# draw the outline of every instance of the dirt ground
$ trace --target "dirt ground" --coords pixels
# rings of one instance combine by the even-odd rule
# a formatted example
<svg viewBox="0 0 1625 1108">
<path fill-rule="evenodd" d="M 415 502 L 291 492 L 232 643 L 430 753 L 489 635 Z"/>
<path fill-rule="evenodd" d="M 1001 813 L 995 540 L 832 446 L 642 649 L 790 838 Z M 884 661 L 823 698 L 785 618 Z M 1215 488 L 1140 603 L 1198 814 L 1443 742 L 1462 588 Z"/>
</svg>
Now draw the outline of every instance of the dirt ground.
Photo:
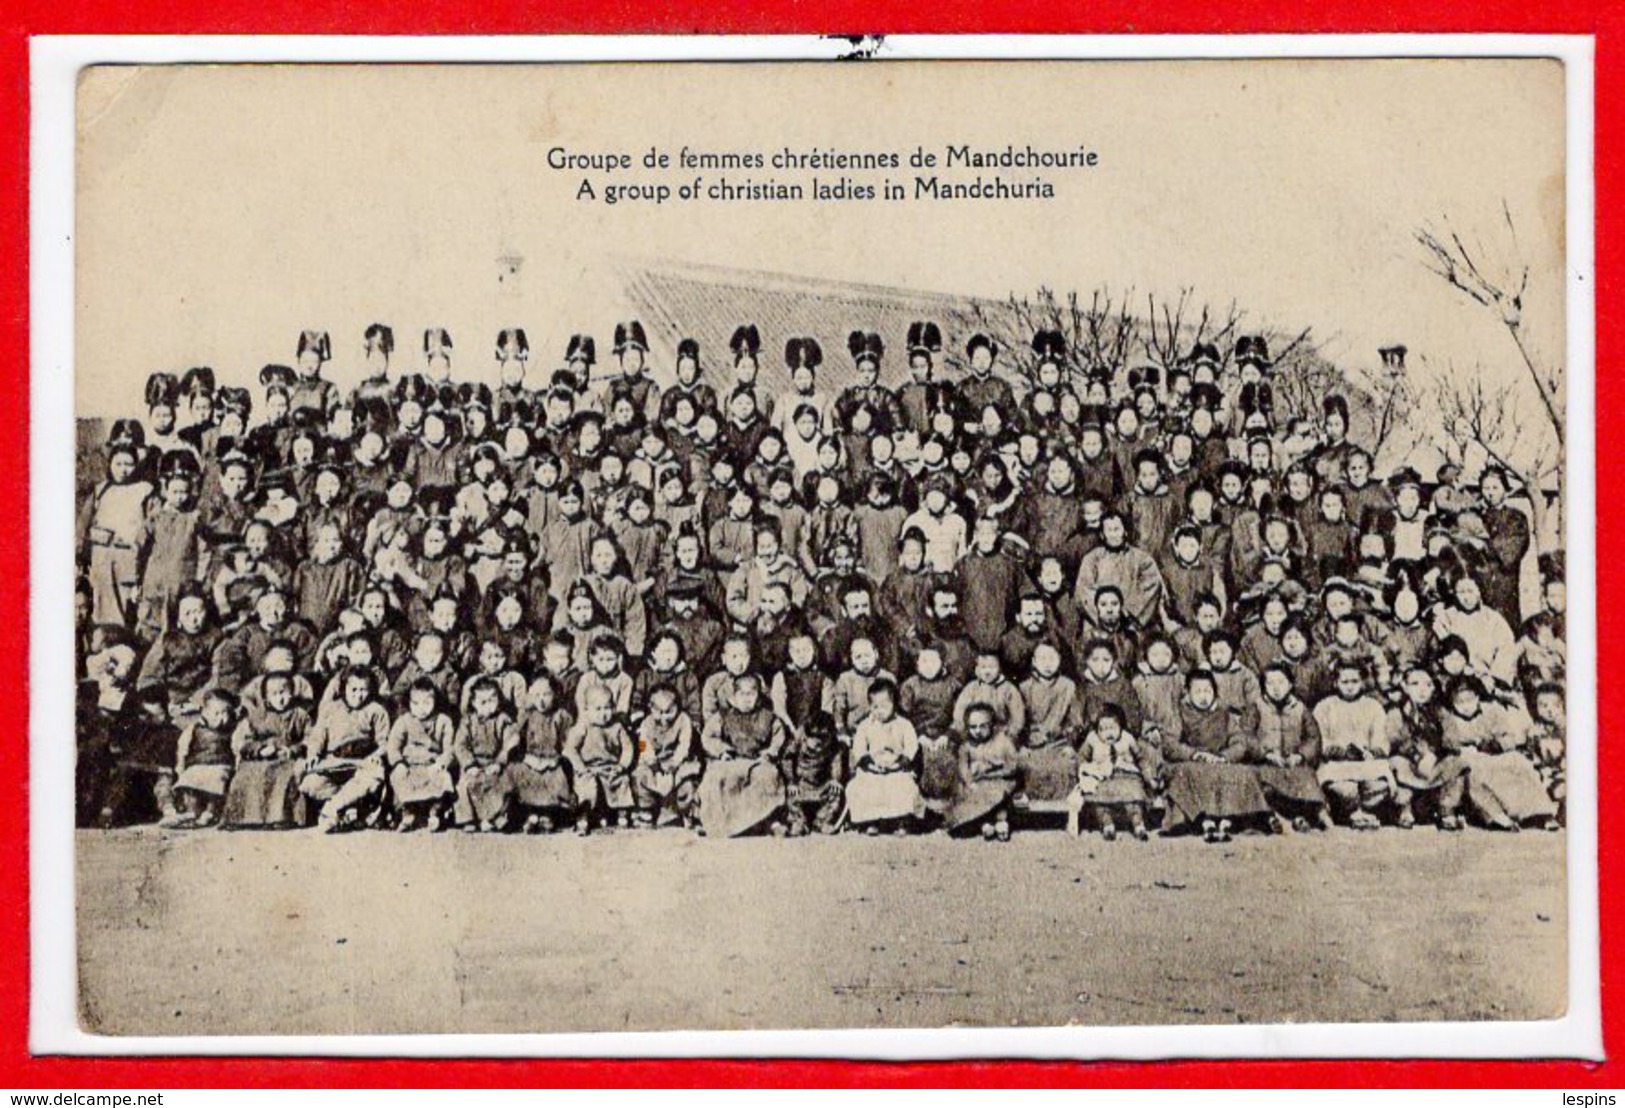
<svg viewBox="0 0 1625 1108">
<path fill-rule="evenodd" d="M 87 1030 L 109 1034 L 503 1032 L 695 1028 L 1212 1023 L 1543 1018 L 1564 1010 L 1565 923 L 1562 837 L 1543 833 L 1447 835 L 1430 830 L 1245 837 L 1223 847 L 1185 840 L 1103 842 L 1039 830 L 1002 845 L 930 838 L 707 841 L 679 831 L 551 838 L 363 833 L 329 839 L 313 832 L 160 832 L 79 832 L 78 877 L 82 1020 Z"/>
</svg>

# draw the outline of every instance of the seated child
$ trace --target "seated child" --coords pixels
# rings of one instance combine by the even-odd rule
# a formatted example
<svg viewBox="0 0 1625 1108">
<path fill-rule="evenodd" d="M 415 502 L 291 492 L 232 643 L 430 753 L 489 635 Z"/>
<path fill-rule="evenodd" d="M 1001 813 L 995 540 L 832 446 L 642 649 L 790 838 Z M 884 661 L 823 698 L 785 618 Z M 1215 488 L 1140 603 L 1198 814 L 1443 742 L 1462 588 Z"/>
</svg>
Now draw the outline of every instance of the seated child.
<svg viewBox="0 0 1625 1108">
<path fill-rule="evenodd" d="M 635 744 L 624 723 L 615 716 L 611 692 L 601 687 L 591 691 L 583 702 L 584 716 L 575 723 L 566 737 L 564 755 L 572 767 L 579 804 L 576 831 L 582 835 L 589 834 L 595 825 L 618 822 L 623 827 L 631 827 L 631 814 L 635 801 L 631 785 L 630 771 L 635 753 Z"/>
<path fill-rule="evenodd" d="M 1279 660 L 1268 665 L 1262 677 L 1262 695 L 1257 702 L 1258 727 L 1252 759 L 1258 764 L 1259 783 L 1276 814 L 1290 818 L 1295 831 L 1308 831 L 1313 823 L 1323 830 L 1332 827 L 1332 818 L 1315 771 L 1321 756 L 1322 736 L 1314 717 L 1295 691 L 1292 668 Z"/>
<path fill-rule="evenodd" d="M 1031 674 L 1019 687 L 1026 707 L 1027 729 L 1021 740 L 1023 762 L 1024 790 L 1030 799 L 1045 801 L 1058 800 L 1068 795 L 1078 772 L 1077 738 L 1079 727 L 1081 700 L 1076 683 L 1061 672 L 1062 656 L 1054 645 L 1046 642 L 1038 644 L 1031 657 Z"/>
<path fill-rule="evenodd" d="M 1080 747 L 1076 786 L 1068 801 L 1068 832 L 1075 835 L 1082 832 L 1082 817 L 1087 814 L 1098 827 L 1103 839 L 1109 841 L 1115 838 L 1120 817 L 1125 817 L 1135 838 L 1143 842 L 1149 837 L 1144 820 L 1148 785 L 1141 745 L 1137 737 L 1125 728 L 1122 708 L 1107 703 Z"/>
<path fill-rule="evenodd" d="M 924 804 L 914 773 L 919 750 L 916 732 L 908 720 L 897 715 L 898 688 L 890 679 L 874 680 L 868 691 L 869 712 L 853 734 L 851 753 L 854 773 L 845 790 L 850 821 L 873 836 L 886 826 L 898 834 L 906 833 L 909 824 L 924 815 Z"/>
<path fill-rule="evenodd" d="M 1391 752 L 1387 731 L 1386 707 L 1368 690 L 1365 666 L 1350 658 L 1337 667 L 1334 694 L 1321 700 L 1315 707 L 1313 715 L 1321 734 L 1321 762 L 1315 773 L 1325 792 L 1334 817 L 1345 819 L 1356 830 L 1373 830 L 1380 826 L 1378 813 L 1393 806 L 1399 790 L 1388 758 Z"/>
<path fill-rule="evenodd" d="M 1564 691 L 1561 685 L 1544 683 L 1534 687 L 1534 722 L 1529 731 L 1524 750 L 1526 755 L 1535 766 L 1551 798 L 1557 805 L 1557 813 L 1551 822 L 1554 828 L 1563 826 L 1566 818 L 1566 711 Z"/>
<path fill-rule="evenodd" d="M 945 816 L 950 834 L 974 834 L 979 830 L 983 839 L 1008 841 L 1010 801 L 1020 785 L 1019 753 L 1007 732 L 996 726 L 997 712 L 990 705 L 978 702 L 963 707 L 964 741 L 959 745 L 957 774 L 954 795 Z"/>
<path fill-rule="evenodd" d="M 201 717 L 182 730 L 177 751 L 175 797 L 178 809 L 174 816 L 165 816 L 159 823 L 166 827 L 209 827 L 217 822 L 235 764 L 232 737 L 237 720 L 238 698 L 227 690 L 215 688 L 204 693 Z"/>
<path fill-rule="evenodd" d="M 658 685 L 650 693 L 646 713 L 637 728 L 637 762 L 633 768 L 632 783 L 637 805 L 636 819 L 640 826 L 651 828 L 657 826 L 663 814 L 672 813 L 686 828 L 694 824 L 694 791 L 702 768 L 694 756 L 697 746 L 692 718 L 680 708 L 675 690 L 669 685 Z"/>
<path fill-rule="evenodd" d="M 786 738 L 782 762 L 788 797 L 787 811 L 788 835 L 799 837 L 814 829 L 824 834 L 836 833 L 844 811 L 844 790 L 842 786 L 845 750 L 836 737 L 833 717 L 824 709 L 826 683 L 815 642 L 810 632 L 801 631 L 791 636 L 787 644 L 785 665 L 773 676 L 771 699 L 773 711 L 785 725 Z"/>
<path fill-rule="evenodd" d="M 470 707 L 455 731 L 454 758 L 459 773 L 454 818 L 465 831 L 493 832 L 506 815 L 508 798 L 508 778 L 504 770 L 509 755 L 517 744 L 517 732 L 504 704 L 497 677 L 483 673 L 471 681 L 466 691 Z"/>
<path fill-rule="evenodd" d="M 444 802 L 455 790 L 450 771 L 452 762 L 455 733 L 450 719 L 439 710 L 440 699 L 436 684 L 429 676 L 421 676 L 407 690 L 405 708 L 391 728 L 387 746 L 390 785 L 394 803 L 402 817 L 397 829 L 402 832 L 410 832 L 426 824 L 432 832 L 441 830 Z"/>
<path fill-rule="evenodd" d="M 575 813 L 578 801 L 562 754 L 565 738 L 574 720 L 568 711 L 558 709 L 559 695 L 557 683 L 545 672 L 530 685 L 525 706 L 517 723 L 519 740 L 516 760 L 509 763 L 506 770 L 512 804 L 525 813 L 525 831 L 532 833 L 553 831 L 558 820 Z"/>
<path fill-rule="evenodd" d="M 369 668 L 351 668 L 334 680 L 342 682 L 340 699 L 322 704 L 308 740 L 309 760 L 299 786 L 303 794 L 320 806 L 318 826 L 329 834 L 357 823 L 363 805 L 378 798 L 385 784 L 384 751 L 390 725 L 389 715 L 377 699 L 376 679 Z"/>
<path fill-rule="evenodd" d="M 915 660 L 915 672 L 904 683 L 900 691 L 899 712 L 914 725 L 921 744 L 921 766 L 920 785 L 923 794 L 930 799 L 944 800 L 951 794 L 956 771 L 956 758 L 951 739 L 954 729 L 954 708 L 959 686 L 945 670 L 941 653 L 936 647 L 928 646 L 919 651 Z"/>
<path fill-rule="evenodd" d="M 779 834 L 785 830 L 779 818 L 784 812 L 788 792 L 778 763 L 787 741 L 787 729 L 763 696 L 760 678 L 748 673 L 732 682 L 727 704 L 705 723 L 701 738 L 708 760 L 698 791 L 698 808 L 702 834 L 715 838 L 745 835 L 764 826 Z"/>
<path fill-rule="evenodd" d="M 245 692 L 241 719 L 232 738 L 237 762 L 227 793 L 221 823 L 227 827 L 299 825 L 304 822 L 304 804 L 298 786 L 312 719 L 307 708 L 296 697 L 295 676 L 287 672 L 265 674 L 261 687 L 261 703 L 250 705 Z"/>
</svg>

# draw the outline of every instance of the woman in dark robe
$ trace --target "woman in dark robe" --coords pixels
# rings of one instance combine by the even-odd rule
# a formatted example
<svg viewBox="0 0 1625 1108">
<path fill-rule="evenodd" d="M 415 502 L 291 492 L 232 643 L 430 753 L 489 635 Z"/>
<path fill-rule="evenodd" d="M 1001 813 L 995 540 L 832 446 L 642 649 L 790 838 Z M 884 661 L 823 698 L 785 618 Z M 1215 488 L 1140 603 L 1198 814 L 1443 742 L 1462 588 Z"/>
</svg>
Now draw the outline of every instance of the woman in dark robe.
<svg viewBox="0 0 1625 1108">
<path fill-rule="evenodd" d="M 524 827 L 527 832 L 550 831 L 566 822 L 579 806 L 569 772 L 569 764 L 563 756 L 564 741 L 574 722 L 571 712 L 562 708 L 558 685 L 549 675 L 543 674 L 530 685 L 526 702 L 516 721 L 517 744 L 504 772 L 512 803 L 525 817 Z"/>
<path fill-rule="evenodd" d="M 222 639 L 222 633 L 215 624 L 207 599 L 195 584 L 185 588 L 176 599 L 172 625 L 160 633 L 141 664 L 136 683 L 138 691 L 162 696 L 172 719 L 197 711 L 197 697 L 209 683 L 213 673 L 214 655 Z"/>
<path fill-rule="evenodd" d="M 263 700 L 244 701 L 244 712 L 232 739 L 237 764 L 228 789 L 220 822 L 226 828 L 303 826 L 309 824 L 307 805 L 298 785 L 304 771 L 305 740 L 311 726 L 310 712 L 297 698 L 295 677 L 287 673 L 272 673 L 263 680 Z"/>
<path fill-rule="evenodd" d="M 697 793 L 702 833 L 716 837 L 740 836 L 782 816 L 786 805 L 786 786 L 777 761 L 787 737 L 783 722 L 773 713 L 757 677 L 749 674 L 734 681 L 731 698 L 705 725 L 701 742 L 709 759 Z"/>
<path fill-rule="evenodd" d="M 1270 809 L 1254 766 L 1245 764 L 1251 756 L 1247 737 L 1232 730 L 1230 714 L 1218 704 L 1216 687 L 1212 674 L 1202 669 L 1189 675 L 1185 697 L 1180 706 L 1181 733 L 1178 737 L 1164 736 L 1164 747 L 1167 808 L 1165 832 L 1199 825 L 1207 842 L 1227 842 L 1233 820 L 1269 817 Z"/>
</svg>

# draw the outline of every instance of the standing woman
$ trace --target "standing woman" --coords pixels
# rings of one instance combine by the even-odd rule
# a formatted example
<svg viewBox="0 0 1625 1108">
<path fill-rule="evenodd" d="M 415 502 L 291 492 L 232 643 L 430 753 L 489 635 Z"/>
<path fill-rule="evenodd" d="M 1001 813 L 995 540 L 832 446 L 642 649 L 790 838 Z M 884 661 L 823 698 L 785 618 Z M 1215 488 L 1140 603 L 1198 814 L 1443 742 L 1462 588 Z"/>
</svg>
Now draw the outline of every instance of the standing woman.
<svg viewBox="0 0 1625 1108">
<path fill-rule="evenodd" d="M 431 328 L 424 331 L 423 345 L 427 378 L 436 388 L 450 381 L 453 341 L 448 331 L 443 328 Z"/>
<path fill-rule="evenodd" d="M 307 408 L 321 414 L 324 419 L 339 402 L 339 392 L 336 385 L 320 376 L 322 368 L 331 357 L 331 341 L 326 331 L 307 330 L 301 333 L 296 349 L 296 365 L 298 377 L 289 392 L 289 415 Z"/>
<path fill-rule="evenodd" d="M 82 561 L 86 563 L 92 598 L 92 622 L 130 627 L 139 588 L 139 555 L 148 503 L 153 493 L 153 485 L 136 477 L 139 455 L 139 439 L 137 423 L 121 437 L 117 425 L 107 453 L 107 477 L 94 489 L 83 510 L 79 530 Z"/>
<path fill-rule="evenodd" d="M 389 363 L 394 347 L 393 329 L 389 326 L 381 323 L 374 323 L 366 328 L 363 339 L 363 378 L 352 395 L 352 405 L 393 413 L 392 403 L 394 388 L 388 378 Z M 391 426 L 386 432 L 393 431 Z"/>
</svg>

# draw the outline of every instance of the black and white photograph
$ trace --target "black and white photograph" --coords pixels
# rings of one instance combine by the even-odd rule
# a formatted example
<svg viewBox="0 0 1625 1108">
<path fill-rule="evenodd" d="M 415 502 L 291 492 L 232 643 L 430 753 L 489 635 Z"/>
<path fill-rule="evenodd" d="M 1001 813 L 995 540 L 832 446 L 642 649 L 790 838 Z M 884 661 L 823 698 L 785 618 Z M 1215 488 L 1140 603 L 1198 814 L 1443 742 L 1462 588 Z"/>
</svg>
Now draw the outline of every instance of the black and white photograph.
<svg viewBox="0 0 1625 1108">
<path fill-rule="evenodd" d="M 1554 58 L 1412 58 L 399 65 L 105 65 L 79 76 L 74 204 L 74 682 L 72 810 L 76 1019 L 92 1036 L 351 1035 L 1551 1021 L 1570 1010 L 1570 919 L 1565 65 Z"/>
</svg>

